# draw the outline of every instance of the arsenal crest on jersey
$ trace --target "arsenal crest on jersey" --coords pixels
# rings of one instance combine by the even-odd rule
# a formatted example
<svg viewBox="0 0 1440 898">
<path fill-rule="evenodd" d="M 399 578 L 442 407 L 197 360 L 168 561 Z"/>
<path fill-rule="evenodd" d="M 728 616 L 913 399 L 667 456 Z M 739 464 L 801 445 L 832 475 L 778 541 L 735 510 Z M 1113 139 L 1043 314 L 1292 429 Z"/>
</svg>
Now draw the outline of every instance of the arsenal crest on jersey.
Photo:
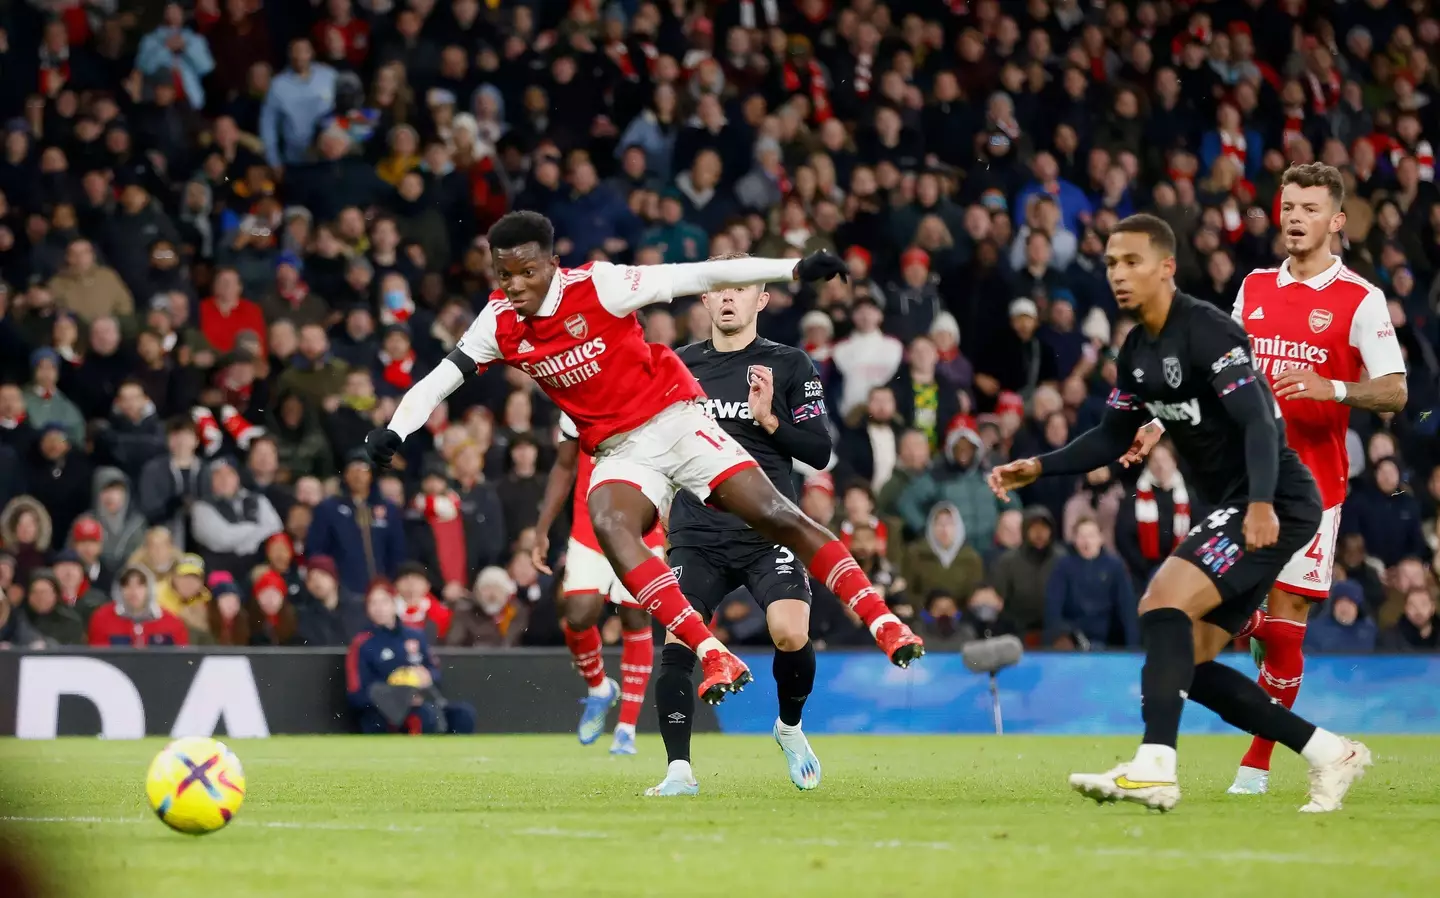
<svg viewBox="0 0 1440 898">
<path fill-rule="evenodd" d="M 588 323 L 582 314 L 577 314 L 571 316 L 564 321 L 565 330 L 575 339 L 580 340 L 586 339 L 588 332 Z"/>
<path fill-rule="evenodd" d="M 1331 311 L 1323 309 L 1313 309 L 1309 315 L 1308 322 L 1312 332 L 1319 334 L 1328 328 L 1332 322 L 1334 317 Z"/>
<path fill-rule="evenodd" d="M 1168 357 L 1163 359 L 1163 374 L 1167 385 L 1173 389 L 1179 387 L 1182 381 L 1182 369 L 1179 360 L 1174 357 Z"/>
</svg>

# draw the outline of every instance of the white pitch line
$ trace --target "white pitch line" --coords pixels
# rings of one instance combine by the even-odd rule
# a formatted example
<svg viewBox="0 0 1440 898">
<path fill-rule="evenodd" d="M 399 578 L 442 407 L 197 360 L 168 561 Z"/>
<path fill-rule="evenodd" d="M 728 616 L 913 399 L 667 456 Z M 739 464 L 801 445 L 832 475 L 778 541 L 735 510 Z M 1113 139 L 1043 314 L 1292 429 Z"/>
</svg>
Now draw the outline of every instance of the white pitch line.
<svg viewBox="0 0 1440 898">
<path fill-rule="evenodd" d="M 1078 849 L 1074 846 L 1055 848 L 1049 845 L 1009 841 L 992 843 L 992 850 L 1049 855 L 1086 854 L 1105 857 L 1161 858 L 1180 862 L 1236 864 L 1241 863 L 1311 866 L 1354 866 L 1393 867 L 1393 861 L 1360 856 L 1344 857 L 1244 850 L 1196 851 L 1181 849 L 1106 846 Z M 764 842 L 799 847 L 855 848 L 859 849 L 952 852 L 968 851 L 974 847 L 943 841 L 876 840 L 824 838 L 784 838 L 764 837 Z M 256 820 L 241 818 L 240 825 L 271 829 L 410 834 L 438 833 L 442 830 L 421 826 L 380 825 L 363 823 Z M 633 838 L 622 833 L 554 827 L 529 827 L 502 831 L 514 837 L 633 842 Z M 0 823 L 27 824 L 49 824 L 150 825 L 147 817 L 51 816 L 0 816 Z M 725 843 L 731 841 L 723 831 L 709 834 L 674 833 L 664 837 L 665 841 L 693 843 Z M 500 829 L 481 822 L 477 828 L 494 831 Z"/>
</svg>

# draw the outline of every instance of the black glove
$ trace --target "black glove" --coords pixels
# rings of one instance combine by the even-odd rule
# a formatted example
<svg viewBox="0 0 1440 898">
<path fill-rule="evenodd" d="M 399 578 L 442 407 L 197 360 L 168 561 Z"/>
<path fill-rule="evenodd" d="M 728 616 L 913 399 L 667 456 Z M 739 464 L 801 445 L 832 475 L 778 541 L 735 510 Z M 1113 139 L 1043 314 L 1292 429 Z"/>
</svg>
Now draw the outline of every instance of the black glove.
<svg viewBox="0 0 1440 898">
<path fill-rule="evenodd" d="M 387 428 L 379 428 L 370 432 L 365 439 L 365 448 L 372 463 L 381 468 L 389 468 L 394 455 L 401 447 L 403 440 L 398 434 Z"/>
<path fill-rule="evenodd" d="M 827 281 L 838 276 L 843 281 L 848 281 L 848 266 L 843 259 L 827 252 L 821 251 L 809 255 L 800 260 L 795 269 L 796 277 L 800 282 Z"/>
</svg>

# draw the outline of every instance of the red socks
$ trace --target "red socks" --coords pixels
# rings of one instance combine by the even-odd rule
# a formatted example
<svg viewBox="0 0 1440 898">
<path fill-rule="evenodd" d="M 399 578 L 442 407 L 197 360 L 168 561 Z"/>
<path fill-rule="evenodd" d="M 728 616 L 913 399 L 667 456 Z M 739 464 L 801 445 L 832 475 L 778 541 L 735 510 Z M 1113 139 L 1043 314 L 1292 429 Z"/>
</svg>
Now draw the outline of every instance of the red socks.
<svg viewBox="0 0 1440 898">
<path fill-rule="evenodd" d="M 593 688 L 601 686 L 605 679 L 604 661 L 601 654 L 602 644 L 598 628 L 593 626 L 578 632 L 572 630 L 568 624 L 562 621 L 562 629 L 566 643 L 574 658 L 576 668 L 588 686 Z"/>
<path fill-rule="evenodd" d="M 661 558 L 651 558 L 622 575 L 622 583 L 644 610 L 657 620 L 699 656 L 701 644 L 714 637 L 679 589 L 678 582 L 668 565 Z"/>
<path fill-rule="evenodd" d="M 634 726 L 638 721 L 639 714 L 644 703 L 646 687 L 651 674 L 654 655 L 653 632 L 649 626 L 642 630 L 624 631 L 621 663 L 622 679 L 619 723 Z"/>
<path fill-rule="evenodd" d="M 890 610 L 844 545 L 836 538 L 825 545 L 817 552 L 808 565 L 810 573 L 856 613 L 873 633 L 880 618 L 891 614 Z"/>
<path fill-rule="evenodd" d="M 1255 637 L 1263 643 L 1266 651 L 1259 675 L 1259 684 L 1265 692 L 1287 709 L 1291 708 L 1296 700 L 1303 676 L 1304 661 L 1302 649 L 1306 630 L 1306 623 L 1267 617 L 1256 630 Z M 1269 770 L 1274 743 L 1256 737 L 1241 762 L 1243 766 L 1261 770 Z"/>
</svg>

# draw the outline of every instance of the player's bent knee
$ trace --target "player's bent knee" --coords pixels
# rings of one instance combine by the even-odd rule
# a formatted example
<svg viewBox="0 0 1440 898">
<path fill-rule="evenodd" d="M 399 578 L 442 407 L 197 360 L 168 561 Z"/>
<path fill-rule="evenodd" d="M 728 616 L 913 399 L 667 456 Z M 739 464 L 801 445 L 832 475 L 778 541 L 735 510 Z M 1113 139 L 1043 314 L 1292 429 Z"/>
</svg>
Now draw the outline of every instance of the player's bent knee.
<svg viewBox="0 0 1440 898">
<path fill-rule="evenodd" d="M 1148 585 L 1138 607 L 1139 614 L 1164 608 L 1174 608 L 1185 612 L 1193 619 L 1198 619 L 1218 606 L 1221 598 L 1215 585 L 1199 568 L 1187 561 L 1172 556 L 1163 563 Z"/>
<path fill-rule="evenodd" d="M 1304 622 L 1308 620 L 1311 602 L 1308 598 L 1294 594 L 1279 588 L 1270 590 L 1268 597 L 1266 614 L 1271 617 L 1296 622 Z"/>
<path fill-rule="evenodd" d="M 681 643 L 667 643 L 663 648 L 661 654 L 661 668 L 677 671 L 687 676 L 694 671 L 697 659 L 693 651 Z"/>
<path fill-rule="evenodd" d="M 561 617 L 567 626 L 573 631 L 585 630 L 597 625 L 604 605 L 604 597 L 597 593 L 583 593 L 564 597 Z"/>
<path fill-rule="evenodd" d="M 776 648 L 784 652 L 791 652 L 801 650 L 809 640 L 809 606 L 799 600 L 788 600 L 772 604 L 767 614 L 768 631 Z"/>
</svg>

